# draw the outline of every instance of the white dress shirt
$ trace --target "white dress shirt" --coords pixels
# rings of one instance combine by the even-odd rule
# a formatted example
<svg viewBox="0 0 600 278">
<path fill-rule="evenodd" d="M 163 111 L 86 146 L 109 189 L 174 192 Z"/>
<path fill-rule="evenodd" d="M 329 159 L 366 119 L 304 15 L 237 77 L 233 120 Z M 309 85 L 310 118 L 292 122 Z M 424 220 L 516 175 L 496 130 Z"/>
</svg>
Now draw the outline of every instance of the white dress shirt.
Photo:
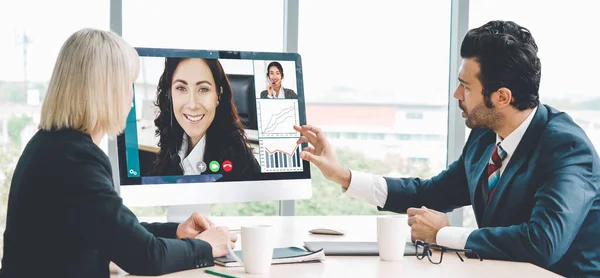
<svg viewBox="0 0 600 278">
<path fill-rule="evenodd" d="M 388 191 L 387 183 L 383 177 L 351 170 L 351 181 L 348 188 L 345 192 L 346 195 L 366 202 L 379 207 L 384 207 L 387 199 Z M 496 143 L 500 142 L 500 146 L 506 151 L 507 155 L 503 161 L 500 171 L 500 176 L 502 174 L 517 147 L 530 124 L 537 110 L 537 106 L 524 121 L 513 132 L 503 139 L 498 134 L 496 137 Z M 436 237 L 437 244 L 457 249 L 464 249 L 468 238 L 473 229 L 462 227 L 452 227 L 448 226 L 439 230 Z"/>
<path fill-rule="evenodd" d="M 272 98 L 285 99 L 285 96 L 283 86 L 281 86 L 279 90 L 279 93 L 277 97 L 277 93 L 274 90 L 273 88 L 274 94 L 273 96 L 268 96 L 268 98 Z"/>
<path fill-rule="evenodd" d="M 189 143 L 189 136 L 184 133 L 182 145 L 180 150 L 178 154 L 180 158 L 180 165 L 183 169 L 184 175 L 200 175 L 201 173 L 197 166 L 199 162 L 203 161 L 204 157 L 206 142 L 206 135 L 202 137 L 200 141 L 196 145 L 189 154 L 187 154 Z"/>
</svg>

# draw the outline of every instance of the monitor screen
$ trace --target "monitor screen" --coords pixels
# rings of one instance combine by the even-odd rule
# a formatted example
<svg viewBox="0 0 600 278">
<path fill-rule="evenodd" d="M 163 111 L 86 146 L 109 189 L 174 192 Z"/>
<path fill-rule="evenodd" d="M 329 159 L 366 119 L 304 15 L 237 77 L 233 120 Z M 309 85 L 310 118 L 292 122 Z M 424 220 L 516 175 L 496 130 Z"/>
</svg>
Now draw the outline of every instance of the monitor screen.
<svg viewBox="0 0 600 278">
<path fill-rule="evenodd" d="M 300 56 L 293 53 L 277 53 L 137 48 L 141 61 L 140 74 L 134 85 L 134 99 L 124 133 L 117 138 L 120 184 L 122 189 L 128 186 L 153 185 L 223 183 L 310 179 L 309 164 L 298 157 L 304 146 L 296 144 L 300 136 L 292 126 L 306 124 L 304 97 Z"/>
</svg>

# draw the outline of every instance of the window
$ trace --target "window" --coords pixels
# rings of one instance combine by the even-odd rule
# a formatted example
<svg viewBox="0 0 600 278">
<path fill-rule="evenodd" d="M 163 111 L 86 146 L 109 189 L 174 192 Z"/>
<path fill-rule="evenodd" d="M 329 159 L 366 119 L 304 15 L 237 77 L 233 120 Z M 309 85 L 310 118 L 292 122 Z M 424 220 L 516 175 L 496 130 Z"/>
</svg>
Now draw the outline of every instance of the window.
<svg viewBox="0 0 600 278">
<path fill-rule="evenodd" d="M 416 163 L 425 164 L 429 163 L 429 159 L 427 158 L 417 157 L 413 157 L 409 159 L 412 163 Z"/>
<path fill-rule="evenodd" d="M 379 133 L 370 133 L 372 134 L 368 134 L 370 140 L 384 140 L 385 136 L 385 134 Z"/>
<path fill-rule="evenodd" d="M 396 136 L 397 140 L 406 141 L 411 140 L 411 135 L 407 134 L 397 134 Z"/>
<path fill-rule="evenodd" d="M 328 138 L 333 139 L 339 139 L 340 137 L 340 133 L 336 132 L 327 132 L 326 135 Z"/>
<path fill-rule="evenodd" d="M 443 138 L 441 136 L 437 135 L 426 135 L 426 140 L 432 141 L 443 140 Z"/>
<path fill-rule="evenodd" d="M 0 62 L 0 121 L 0 257 L 2 257 L 6 207 L 12 174 L 17 161 L 24 147 L 37 130 L 41 107 L 57 56 L 61 46 L 70 35 L 81 28 L 88 27 L 107 30 L 109 26 L 109 0 L 93 0 L 87 1 L 67 0 L 45 1 L 23 0 L 21 1 L 2 1 L 0 7 Z"/>
<path fill-rule="evenodd" d="M 411 113 L 407 113 L 406 116 L 407 119 L 423 119 L 423 113 L 419 112 L 409 112 Z"/>
<path fill-rule="evenodd" d="M 538 54 L 542 64 L 542 75 L 539 93 L 541 102 L 552 106 L 569 114 L 585 131 L 597 150 L 600 150 L 600 89 L 596 86 L 591 85 L 590 80 L 596 80 L 600 75 L 600 70 L 597 65 L 600 64 L 600 43 L 597 39 L 597 27 L 600 23 L 597 13 L 600 9 L 600 2 L 579 0 L 566 2 L 539 1 L 497 0 L 470 0 L 469 28 L 474 28 L 482 25 L 491 20 L 510 20 L 529 29 L 539 48 Z M 468 208 L 465 212 L 463 225 L 467 227 L 476 227 L 472 209 Z M 556 34 L 566 34 L 566 37 Z"/>
<path fill-rule="evenodd" d="M 333 130 L 342 133 L 341 140 L 329 138 L 336 150 L 341 163 L 350 169 L 377 174 L 397 176 L 400 171 L 403 175 L 428 177 L 444 168 L 446 157 L 447 115 L 450 23 L 451 1 L 300 1 L 299 20 L 299 52 L 302 56 L 308 123 L 321 127 L 326 132 Z M 340 187 L 325 179 L 317 169 L 313 167 L 313 196 L 311 200 L 296 201 L 296 215 L 371 214 L 379 213 L 374 206 L 343 196 Z M 434 134 L 444 138 L 441 142 L 416 141 L 411 134 L 424 134 Z M 422 160 L 413 163 L 408 157 L 421 157 L 420 153 L 431 154 L 431 168 L 423 170 Z M 423 116 L 428 106 L 441 116 L 432 118 L 433 123 Z M 410 111 L 415 119 L 398 119 L 397 115 Z M 389 139 L 382 142 L 383 134 L 390 134 Z M 430 128 L 437 126 L 437 122 L 444 128 Z"/>
<path fill-rule="evenodd" d="M 343 138 L 346 139 L 354 139 L 354 140 L 358 139 L 358 133 L 354 132 L 350 132 L 348 133 L 343 133 Z"/>
<path fill-rule="evenodd" d="M 134 47 L 151 47 L 224 50 L 253 51 L 274 51 L 279 52 L 283 50 L 283 1 L 271 0 L 255 1 L 233 0 L 207 1 L 183 0 L 160 1 L 134 0 L 124 0 L 123 5 L 123 37 Z"/>
<path fill-rule="evenodd" d="M 177 48 L 192 49 L 254 51 L 268 51 L 279 52 L 283 51 L 283 1 L 272 0 L 258 1 L 229 0 L 213 1 L 178 0 L 167 1 L 125 0 L 123 4 L 123 36 L 133 47 Z M 216 204 L 211 206 L 211 212 L 213 216 L 262 215 L 277 215 L 279 211 L 279 201 L 274 201 L 227 204 Z M 145 208 L 132 208 L 136 215 L 152 217 L 166 215 L 166 207 L 149 207 Z M 154 94 L 136 93 L 136 101 L 153 101 Z M 142 64 L 141 73 L 146 65 Z"/>
</svg>

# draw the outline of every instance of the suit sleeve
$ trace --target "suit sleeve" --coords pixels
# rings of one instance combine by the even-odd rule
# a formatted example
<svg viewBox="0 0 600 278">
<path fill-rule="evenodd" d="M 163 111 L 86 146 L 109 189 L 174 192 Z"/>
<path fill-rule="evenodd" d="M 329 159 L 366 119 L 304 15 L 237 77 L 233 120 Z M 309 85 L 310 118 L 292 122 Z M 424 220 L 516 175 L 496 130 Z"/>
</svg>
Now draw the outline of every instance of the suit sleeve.
<svg viewBox="0 0 600 278">
<path fill-rule="evenodd" d="M 290 98 L 293 99 L 297 99 L 297 95 L 293 90 L 289 89 Z"/>
<path fill-rule="evenodd" d="M 384 208 L 379 209 L 401 213 L 405 213 L 408 208 L 425 206 L 438 211 L 447 212 L 459 207 L 465 206 L 470 204 L 470 197 L 468 185 L 466 179 L 463 157 L 462 154 L 459 159 L 451 164 L 448 169 L 428 180 L 424 180 L 417 178 L 396 178 L 384 177 L 388 187 L 388 193 Z"/>
<path fill-rule="evenodd" d="M 100 252 L 107 258 L 129 273 L 136 275 L 160 275 L 177 271 L 214 265 L 211 246 L 206 242 L 195 239 L 177 239 L 158 237 L 149 231 L 153 231 L 158 235 L 172 235 L 169 226 L 155 225 L 148 230 L 138 222 L 136 217 L 128 208 L 123 205 L 122 200 L 114 190 L 109 170 L 92 160 L 88 160 L 78 164 L 73 179 L 72 192 L 75 197 L 67 199 L 73 209 L 66 212 L 68 219 L 72 219 L 74 236 L 82 237 L 81 240 L 97 247 Z"/>
<path fill-rule="evenodd" d="M 466 248 L 474 250 L 484 258 L 530 262 L 542 267 L 548 268 L 556 263 L 567 252 L 584 221 L 596 197 L 598 188 L 593 179 L 592 171 L 593 163 L 593 156 L 589 146 L 583 142 L 572 141 L 563 144 L 556 148 L 549 148 L 547 159 L 540 159 L 540 163 L 550 162 L 551 167 L 545 172 L 540 174 L 544 179 L 534 196 L 535 203 L 529 220 L 522 224 L 505 227 L 496 227 L 484 228 L 473 231 L 468 238 Z"/>
<path fill-rule="evenodd" d="M 167 223 L 148 223 L 142 222 L 144 223 L 140 223 L 145 229 L 156 237 L 172 238 L 176 238 L 176 234 L 179 223 L 175 223 L 171 222 Z"/>
<path fill-rule="evenodd" d="M 261 92 L 260 97 L 261 99 L 265 99 L 268 98 L 268 92 L 269 91 L 265 90 Z"/>
</svg>

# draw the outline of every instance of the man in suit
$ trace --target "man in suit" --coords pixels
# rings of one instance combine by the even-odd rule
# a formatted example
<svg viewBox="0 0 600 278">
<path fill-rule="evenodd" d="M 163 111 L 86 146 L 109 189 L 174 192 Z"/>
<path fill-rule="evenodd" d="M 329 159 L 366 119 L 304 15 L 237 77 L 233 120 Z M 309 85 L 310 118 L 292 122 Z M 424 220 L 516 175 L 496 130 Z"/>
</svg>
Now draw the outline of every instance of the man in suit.
<svg viewBox="0 0 600 278">
<path fill-rule="evenodd" d="M 600 276 L 600 159 L 583 130 L 567 115 L 549 106 L 540 104 L 538 92 L 542 66 L 537 56 L 537 46 L 529 31 L 513 22 L 493 21 L 467 32 L 461 47 L 462 64 L 459 75 L 460 84 L 454 93 L 467 126 L 472 129 L 461 156 L 444 171 L 430 179 L 381 177 L 344 169 L 336 159 L 334 151 L 318 127 L 309 126 L 295 127 L 302 135 L 299 141 L 312 144 L 301 153 L 302 158 L 315 164 L 327 178 L 341 185 L 346 195 L 374 204 L 380 209 L 408 214 L 412 238 L 460 249 L 470 249 L 477 252 L 482 258 L 529 262 L 566 276 Z M 472 204 L 479 229 L 474 230 L 460 227 L 451 227 L 444 212 Z"/>
</svg>

